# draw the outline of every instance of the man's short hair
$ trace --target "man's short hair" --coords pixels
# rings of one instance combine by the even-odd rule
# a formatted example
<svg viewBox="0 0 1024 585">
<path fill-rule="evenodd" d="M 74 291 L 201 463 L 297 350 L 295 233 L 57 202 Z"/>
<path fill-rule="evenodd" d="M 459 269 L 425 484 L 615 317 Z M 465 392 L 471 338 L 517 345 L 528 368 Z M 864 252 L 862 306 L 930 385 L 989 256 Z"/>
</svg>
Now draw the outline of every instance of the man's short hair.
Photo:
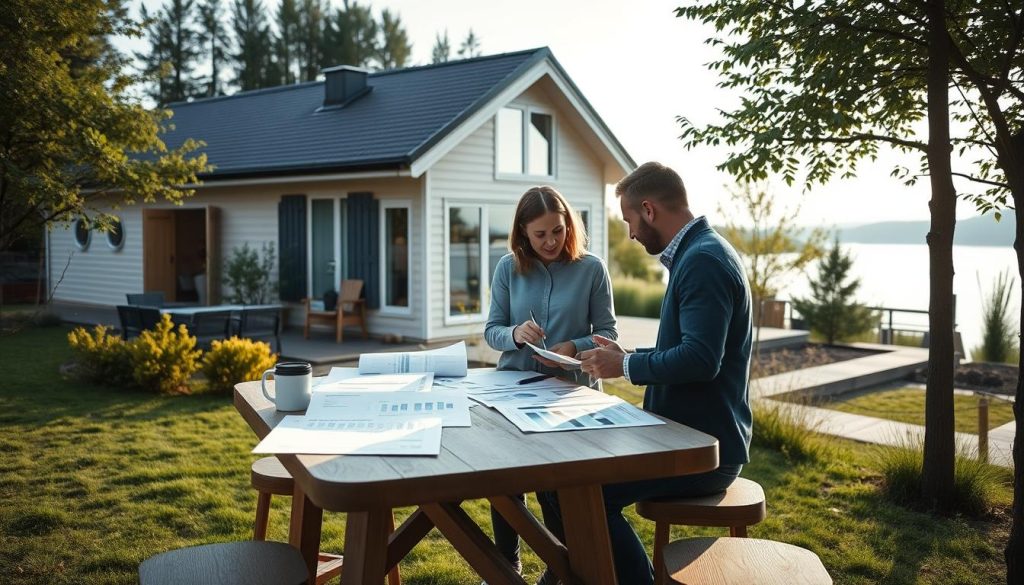
<svg viewBox="0 0 1024 585">
<path fill-rule="evenodd" d="M 656 200 L 669 209 L 678 210 L 688 207 L 687 194 L 681 177 L 670 168 L 657 162 L 652 161 L 642 165 L 618 182 L 615 189 L 616 196 L 625 198 L 630 205 L 635 208 L 644 200 Z"/>
</svg>

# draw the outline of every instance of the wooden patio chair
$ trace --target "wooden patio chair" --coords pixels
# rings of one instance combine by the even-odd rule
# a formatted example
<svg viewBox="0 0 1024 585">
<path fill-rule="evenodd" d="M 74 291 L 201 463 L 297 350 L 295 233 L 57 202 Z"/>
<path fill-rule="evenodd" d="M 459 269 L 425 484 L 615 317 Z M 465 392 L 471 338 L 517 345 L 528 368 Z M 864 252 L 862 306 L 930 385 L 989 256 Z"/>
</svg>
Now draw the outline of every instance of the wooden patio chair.
<svg viewBox="0 0 1024 585">
<path fill-rule="evenodd" d="M 309 340 L 310 323 L 315 320 L 325 321 L 334 323 L 337 344 L 343 340 L 343 328 L 347 325 L 360 325 L 364 340 L 368 337 L 365 314 L 365 299 L 361 298 L 363 287 L 363 281 L 358 279 L 346 279 L 341 282 L 340 291 L 335 309 L 330 311 L 312 309 L 311 304 L 312 299 L 307 297 L 304 301 L 306 311 L 305 316 L 304 337 Z"/>
</svg>

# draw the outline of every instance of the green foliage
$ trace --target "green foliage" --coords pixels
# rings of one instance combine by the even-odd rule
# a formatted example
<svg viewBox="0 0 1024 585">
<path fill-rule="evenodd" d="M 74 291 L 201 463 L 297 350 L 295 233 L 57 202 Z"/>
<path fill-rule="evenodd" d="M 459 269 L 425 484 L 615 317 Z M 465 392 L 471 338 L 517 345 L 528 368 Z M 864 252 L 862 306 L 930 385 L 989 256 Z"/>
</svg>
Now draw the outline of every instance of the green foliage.
<svg viewBox="0 0 1024 585">
<path fill-rule="evenodd" d="M 144 3 L 140 8 L 141 16 L 149 37 L 149 52 L 136 54 L 142 62 L 144 72 L 156 82 L 150 97 L 160 106 L 184 100 L 199 93 L 199 80 L 194 73 L 203 48 L 196 20 L 197 15 L 194 0 L 169 0 L 155 16 L 150 17 Z"/>
<path fill-rule="evenodd" d="M 989 293 L 982 301 L 983 323 L 982 345 L 972 352 L 973 359 L 983 361 L 1016 363 L 1016 359 L 1010 362 L 1011 358 L 1018 357 L 1018 334 L 1010 310 L 1011 295 L 1014 282 L 1007 269 L 997 276 Z M 978 285 L 980 291 L 981 285 L 979 278 Z"/>
<path fill-rule="evenodd" d="M 233 290 L 229 298 L 231 303 L 254 304 L 264 304 L 270 302 L 277 293 L 277 283 L 271 281 L 271 274 L 276 261 L 273 242 L 263 242 L 262 247 L 262 255 L 246 243 L 240 248 L 234 248 L 232 256 L 225 266 L 225 275 L 224 282 Z"/>
<path fill-rule="evenodd" d="M 357 0 L 353 0 L 336 9 L 332 18 L 327 18 L 324 33 L 324 41 L 322 61 L 324 66 L 347 65 L 362 67 L 370 66 L 380 51 L 379 25 L 373 16 L 369 5 L 361 5 Z"/>
<path fill-rule="evenodd" d="M 144 331 L 129 343 L 128 347 L 133 379 L 143 389 L 164 394 L 187 394 L 191 392 L 191 376 L 198 370 L 201 351 L 196 349 L 196 338 L 190 335 L 184 325 L 179 325 L 176 330 L 169 314 L 163 314 L 161 320 L 154 329 Z"/>
<path fill-rule="evenodd" d="M 258 379 L 264 371 L 274 366 L 278 355 L 271 353 L 269 343 L 236 337 L 232 337 L 226 340 L 213 340 L 211 346 L 211 350 L 204 354 L 202 360 L 202 370 L 208 380 L 211 391 L 230 394 L 237 383 Z"/>
<path fill-rule="evenodd" d="M 831 344 L 868 331 L 878 323 L 877 316 L 868 308 L 855 302 L 854 298 L 860 283 L 858 278 L 848 282 L 848 274 L 853 261 L 849 254 L 843 252 L 837 240 L 819 265 L 817 279 L 810 282 L 811 298 L 796 298 L 792 300 L 794 309 L 806 320 L 811 330 L 823 336 L 827 342 Z"/>
<path fill-rule="evenodd" d="M 794 209 L 777 210 L 775 196 L 763 185 L 744 183 L 739 188 L 731 191 L 730 205 L 718 207 L 722 217 L 730 218 L 730 222 L 722 230 L 722 234 L 744 258 L 755 312 L 755 324 L 760 322 L 759 315 L 760 301 L 772 298 L 776 295 L 779 281 L 795 272 L 803 271 L 810 263 L 822 255 L 822 248 L 827 232 L 819 228 L 805 232 L 794 224 L 799 214 L 799 205 Z"/>
<path fill-rule="evenodd" d="M 481 52 L 480 47 L 480 39 L 471 28 L 470 28 L 465 39 L 461 44 L 457 54 L 461 58 L 471 58 L 480 56 Z"/>
<path fill-rule="evenodd" d="M 652 258 L 640 244 L 631 240 L 628 236 L 626 224 L 619 219 L 609 216 L 607 222 L 609 255 L 610 259 L 609 268 L 612 274 L 652 282 L 661 282 L 662 271 L 656 267 Z"/>
<path fill-rule="evenodd" d="M 411 56 L 412 47 L 405 29 L 397 12 L 392 12 L 388 9 L 382 9 L 380 22 L 381 40 L 378 50 L 377 61 L 382 69 L 400 68 L 406 66 Z"/>
<path fill-rule="evenodd" d="M 235 0 L 232 6 L 231 29 L 233 30 L 237 51 L 230 55 L 235 71 L 235 83 L 243 91 L 278 85 L 281 74 L 273 55 L 274 38 L 266 17 L 266 12 L 262 0 Z"/>
<path fill-rule="evenodd" d="M 434 64 L 444 63 L 450 60 L 451 47 L 447 30 L 446 28 L 443 34 L 439 33 L 436 34 L 435 42 L 431 51 L 431 63 Z"/>
<path fill-rule="evenodd" d="M 662 303 L 666 289 L 665 285 L 659 282 L 652 282 L 625 277 L 615 277 L 613 280 L 614 300 L 615 311 L 617 315 L 655 318 L 659 318 Z"/>
<path fill-rule="evenodd" d="M 817 432 L 818 423 L 811 420 L 805 410 L 788 407 L 787 405 L 772 401 L 762 400 L 753 403 L 753 442 L 762 447 L 778 451 L 788 459 L 796 461 L 821 460 L 829 453 L 827 446 Z"/>
<path fill-rule="evenodd" d="M 224 94 L 220 78 L 223 66 L 228 57 L 228 51 L 231 41 L 228 35 L 228 30 L 222 19 L 220 0 L 203 0 L 199 7 L 199 39 L 204 53 L 210 64 L 210 72 L 205 91 L 205 96 L 212 97 Z"/>
<path fill-rule="evenodd" d="M 67 225 L 80 216 L 88 216 L 93 226 L 105 231 L 113 225 L 109 207 L 161 198 L 176 203 L 192 195 L 192 190 L 176 188 L 180 184 L 197 183 L 196 174 L 208 170 L 205 155 L 190 155 L 201 144 L 188 139 L 176 150 L 168 151 L 159 136 L 161 125 L 171 114 L 162 110 L 146 111 L 133 96 L 132 85 L 138 80 L 126 71 L 126 61 L 105 41 L 108 35 L 139 36 L 139 28 L 119 3 L 94 0 L 67 2 L 52 0 L 17 0 L 0 3 L 0 114 L 0 190 L 4 212 L 0 216 L 0 250 L 6 250 L 27 233 L 37 238 L 44 226 Z"/>
<path fill-rule="evenodd" d="M 96 325 L 92 332 L 82 327 L 74 328 L 67 336 L 74 360 L 76 377 L 82 380 L 115 388 L 133 385 L 134 382 L 128 347 L 120 336 L 111 334 L 111 330 L 102 325 Z"/>
</svg>

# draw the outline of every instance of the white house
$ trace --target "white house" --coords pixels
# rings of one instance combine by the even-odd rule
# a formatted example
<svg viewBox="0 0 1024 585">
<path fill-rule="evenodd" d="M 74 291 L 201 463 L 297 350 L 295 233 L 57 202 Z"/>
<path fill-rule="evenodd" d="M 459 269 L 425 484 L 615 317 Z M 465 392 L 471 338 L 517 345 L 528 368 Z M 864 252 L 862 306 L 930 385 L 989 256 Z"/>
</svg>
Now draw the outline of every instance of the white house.
<svg viewBox="0 0 1024 585">
<path fill-rule="evenodd" d="M 221 264 L 237 246 L 273 243 L 279 259 L 277 275 L 282 303 L 297 305 L 306 296 L 317 298 L 346 278 L 363 279 L 371 334 L 398 334 L 410 339 L 433 340 L 479 334 L 487 315 L 490 277 L 498 258 L 507 251 L 507 237 L 515 202 L 529 187 L 547 183 L 561 191 L 584 218 L 593 253 L 607 256 L 605 192 L 636 165 L 546 47 L 539 49 L 376 73 L 346 67 L 327 69 L 324 80 L 172 105 L 174 129 L 164 137 L 170 148 L 189 138 L 201 140 L 213 168 L 184 205 L 154 204 L 127 206 L 118 211 L 122 229 L 111 236 L 82 228 L 52 232 L 48 238 L 48 278 L 57 301 L 110 306 L 124 303 L 126 292 L 163 291 L 168 301 L 183 298 L 198 281 L 201 300 L 215 305 L 222 296 Z M 299 311 L 292 311 L 292 322 L 302 319 Z"/>
</svg>

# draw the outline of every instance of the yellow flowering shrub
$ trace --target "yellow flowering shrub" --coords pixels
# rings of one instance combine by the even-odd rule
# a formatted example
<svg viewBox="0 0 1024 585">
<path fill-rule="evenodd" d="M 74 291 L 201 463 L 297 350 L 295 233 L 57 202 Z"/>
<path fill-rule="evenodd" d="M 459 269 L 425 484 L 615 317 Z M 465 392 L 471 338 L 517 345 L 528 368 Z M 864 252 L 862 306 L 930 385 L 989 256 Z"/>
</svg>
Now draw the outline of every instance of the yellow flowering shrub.
<svg viewBox="0 0 1024 585">
<path fill-rule="evenodd" d="M 202 352 L 196 348 L 196 338 L 189 334 L 185 326 L 174 327 L 170 315 L 164 314 L 154 329 L 145 331 L 127 344 L 134 381 L 145 389 L 167 394 L 181 393 L 186 394 L 191 391 L 190 381 L 193 373 L 197 371 Z"/>
<path fill-rule="evenodd" d="M 83 380 L 112 387 L 121 387 L 133 384 L 132 372 L 127 345 L 120 336 L 112 333 L 112 329 L 102 325 L 98 325 L 91 331 L 79 326 L 68 333 L 68 339 L 75 365 L 75 375 Z"/>
<path fill-rule="evenodd" d="M 278 355 L 272 353 L 268 343 L 235 337 L 229 339 L 212 341 L 211 350 L 205 353 L 202 362 L 202 369 L 209 382 L 210 388 L 213 392 L 232 393 L 235 384 L 245 381 L 259 379 L 265 370 L 274 367 Z"/>
</svg>

